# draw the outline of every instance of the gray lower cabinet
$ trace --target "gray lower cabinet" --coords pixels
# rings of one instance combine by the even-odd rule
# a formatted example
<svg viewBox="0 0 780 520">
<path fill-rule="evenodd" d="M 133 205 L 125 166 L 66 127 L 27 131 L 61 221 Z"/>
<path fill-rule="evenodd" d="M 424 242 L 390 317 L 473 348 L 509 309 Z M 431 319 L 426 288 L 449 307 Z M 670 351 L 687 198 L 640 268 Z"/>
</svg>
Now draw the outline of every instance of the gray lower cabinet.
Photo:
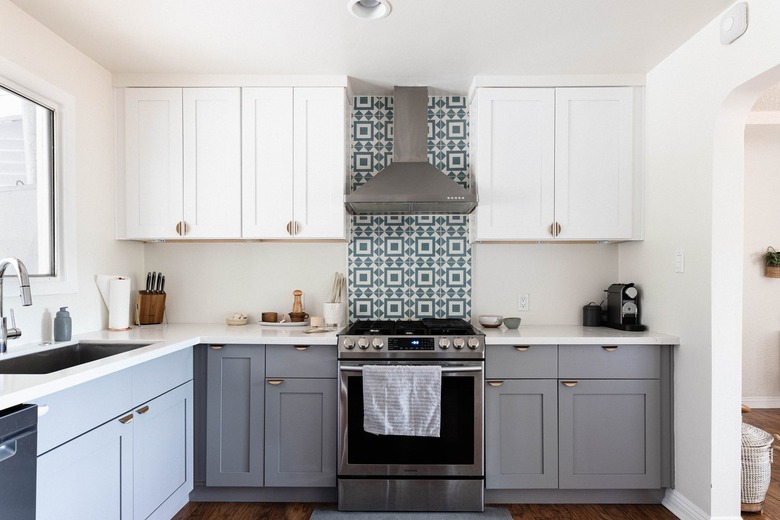
<svg viewBox="0 0 780 520">
<path fill-rule="evenodd" d="M 577 489 L 652 489 L 661 487 L 660 383 L 658 379 L 642 380 L 592 380 L 562 381 L 559 390 L 559 416 L 560 488 Z"/>
<path fill-rule="evenodd" d="M 266 422 L 265 485 L 271 487 L 336 487 L 337 429 L 337 379 L 288 378 L 283 379 L 268 379 L 266 387 Z"/>
<path fill-rule="evenodd" d="M 558 488 L 557 411 L 557 380 L 534 380 L 510 379 L 506 380 L 488 380 L 485 391 L 485 414 L 488 419 L 485 426 L 486 464 L 486 489 L 515 489 Z"/>
<path fill-rule="evenodd" d="M 265 345 L 209 345 L 207 349 L 206 430 L 206 486 L 263 486 L 264 412 Z"/>
<path fill-rule="evenodd" d="M 37 484 L 38 494 L 36 507 L 38 520 L 126 519 L 168 518 L 179 508 L 178 504 L 171 510 L 159 509 L 167 500 L 180 490 L 186 495 L 192 486 L 192 463 L 189 451 L 192 445 L 192 383 L 188 382 L 102 425 L 39 456 Z"/>
<path fill-rule="evenodd" d="M 337 431 L 338 404 L 337 397 L 337 366 L 335 346 L 277 345 L 268 345 L 266 353 L 266 389 L 265 484 L 269 487 L 336 487 Z"/>
</svg>

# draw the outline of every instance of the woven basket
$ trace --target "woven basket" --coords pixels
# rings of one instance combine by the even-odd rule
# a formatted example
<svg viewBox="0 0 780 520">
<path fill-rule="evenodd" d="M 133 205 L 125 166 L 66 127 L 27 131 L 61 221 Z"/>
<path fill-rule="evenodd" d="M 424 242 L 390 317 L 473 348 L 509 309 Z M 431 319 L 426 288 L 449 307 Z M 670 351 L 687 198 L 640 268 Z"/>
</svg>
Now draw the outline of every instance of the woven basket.
<svg viewBox="0 0 780 520">
<path fill-rule="evenodd" d="M 770 434 L 749 424 L 742 423 L 741 464 L 741 493 L 742 511 L 760 511 L 771 481 L 771 464 L 773 460 L 772 445 L 774 439 Z"/>
</svg>

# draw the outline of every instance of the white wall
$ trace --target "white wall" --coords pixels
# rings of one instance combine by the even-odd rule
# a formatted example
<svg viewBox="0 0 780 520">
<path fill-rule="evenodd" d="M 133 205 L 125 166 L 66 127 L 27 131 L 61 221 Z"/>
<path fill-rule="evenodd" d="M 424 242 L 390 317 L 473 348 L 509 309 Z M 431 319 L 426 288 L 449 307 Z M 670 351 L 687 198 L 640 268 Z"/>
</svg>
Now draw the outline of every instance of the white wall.
<svg viewBox="0 0 780 520">
<path fill-rule="evenodd" d="M 166 308 L 169 322 L 204 323 L 224 323 L 224 319 L 235 312 L 242 311 L 247 313 L 251 321 L 259 321 L 259 314 L 264 311 L 291 312 L 293 302 L 293 291 L 300 288 L 304 293 L 304 309 L 311 315 L 322 315 L 322 304 L 329 299 L 335 272 L 346 273 L 346 243 L 267 243 L 154 243 L 145 245 L 145 270 L 165 273 L 166 279 Z"/>
<path fill-rule="evenodd" d="M 125 274 L 139 276 L 143 268 L 143 248 L 141 244 L 114 241 L 114 192 L 113 94 L 110 74 L 18 8 L 8 0 L 0 0 L 0 76 L 13 75 L 20 70 L 72 96 L 75 101 L 75 116 L 72 122 L 75 131 L 73 155 L 76 178 L 76 200 L 65 201 L 75 205 L 78 273 L 77 293 L 34 297 L 32 307 L 22 307 L 15 291 L 5 291 L 4 310 L 14 307 L 18 326 L 23 330 L 23 338 L 11 341 L 11 346 L 40 341 L 43 330 L 51 330 L 50 319 L 59 306 L 70 306 L 74 333 L 100 329 L 107 325 L 107 314 L 94 282 L 94 275 L 98 273 Z"/>
<path fill-rule="evenodd" d="M 780 63 L 780 3 L 773 0 L 750 1 L 750 27 L 745 35 L 728 47 L 719 43 L 719 18 L 709 24 L 648 74 L 646 94 L 646 241 L 620 245 L 620 279 L 641 279 L 649 289 L 645 291 L 644 318 L 655 329 L 681 336 L 681 345 L 675 354 L 675 423 L 676 489 L 667 496 L 667 505 L 684 518 L 739 518 L 739 437 L 741 386 L 741 340 L 743 200 L 742 196 L 744 119 L 761 92 L 780 79 L 778 70 L 752 80 Z M 685 249 L 686 273 L 673 273 L 674 249 Z"/>
<path fill-rule="evenodd" d="M 618 245 L 560 244 L 474 244 L 472 248 L 472 315 L 475 319 L 482 314 L 498 314 L 504 316 L 518 316 L 522 318 L 522 325 L 560 324 L 581 325 L 583 312 L 582 307 L 590 302 L 600 303 L 604 297 L 603 291 L 611 284 L 627 280 L 618 280 Z M 517 298 L 520 293 L 529 293 L 529 311 L 519 312 L 517 308 Z"/>
<path fill-rule="evenodd" d="M 745 157 L 744 276 L 743 335 L 742 394 L 744 404 L 755 407 L 780 407 L 780 313 L 777 305 L 780 295 L 780 279 L 764 277 L 764 253 L 768 245 L 780 250 L 780 212 L 777 207 L 780 196 L 780 124 L 766 125 L 747 125 L 745 135 Z"/>
</svg>

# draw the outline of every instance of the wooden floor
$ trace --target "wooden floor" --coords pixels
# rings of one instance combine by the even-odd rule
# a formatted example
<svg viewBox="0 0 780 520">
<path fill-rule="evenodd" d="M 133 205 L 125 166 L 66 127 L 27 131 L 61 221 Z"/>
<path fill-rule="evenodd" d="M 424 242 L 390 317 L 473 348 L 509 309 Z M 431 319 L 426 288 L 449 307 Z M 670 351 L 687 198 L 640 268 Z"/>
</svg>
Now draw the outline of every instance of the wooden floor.
<svg viewBox="0 0 780 520">
<path fill-rule="evenodd" d="M 775 450 L 775 462 L 772 466 L 772 473 L 770 486 L 765 499 L 763 513 L 743 513 L 744 520 L 762 520 L 767 519 L 776 520 L 780 519 L 780 451 Z M 780 409 L 754 409 L 749 413 L 743 414 L 742 418 L 744 422 L 762 429 L 772 434 L 776 433 L 780 434 Z"/>
<path fill-rule="evenodd" d="M 515 520 L 673 520 L 678 518 L 660 505 L 515 505 L 506 506 Z M 281 520 L 308 520 L 317 504 L 283 503 L 190 503 L 175 516 L 174 520 L 190 519 L 195 520 L 253 520 L 258 519 Z"/>
</svg>

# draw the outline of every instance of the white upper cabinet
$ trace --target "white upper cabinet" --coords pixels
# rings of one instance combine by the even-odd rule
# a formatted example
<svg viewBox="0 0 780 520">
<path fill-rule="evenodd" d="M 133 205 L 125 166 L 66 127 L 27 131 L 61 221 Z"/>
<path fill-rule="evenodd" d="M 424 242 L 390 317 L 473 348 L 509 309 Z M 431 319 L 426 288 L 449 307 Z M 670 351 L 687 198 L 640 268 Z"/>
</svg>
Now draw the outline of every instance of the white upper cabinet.
<svg viewBox="0 0 780 520">
<path fill-rule="evenodd" d="M 141 89 L 125 89 L 124 94 L 124 136 L 125 142 L 123 166 L 120 159 L 119 170 L 124 166 L 125 232 L 119 234 L 121 238 L 179 238 L 174 227 L 181 221 L 183 213 L 182 89 L 172 88 L 145 88 Z M 123 218 L 120 212 L 118 219 Z"/>
<path fill-rule="evenodd" d="M 630 87 L 583 88 L 481 88 L 477 91 L 472 113 L 476 130 L 472 144 L 475 178 L 480 199 L 476 216 L 475 239 L 484 241 L 625 240 L 641 238 L 641 202 L 639 192 L 641 140 L 635 89 Z"/>
<path fill-rule="evenodd" d="M 129 88 L 124 91 L 124 182 L 125 228 L 119 238 L 140 239 L 168 239 L 239 238 L 241 231 L 240 206 L 240 88 Z"/>
<path fill-rule="evenodd" d="M 347 113 L 346 96 L 344 88 L 245 88 L 243 94 L 243 238 L 300 239 L 343 239 L 346 233 L 344 202 L 346 171 Z"/>
</svg>

